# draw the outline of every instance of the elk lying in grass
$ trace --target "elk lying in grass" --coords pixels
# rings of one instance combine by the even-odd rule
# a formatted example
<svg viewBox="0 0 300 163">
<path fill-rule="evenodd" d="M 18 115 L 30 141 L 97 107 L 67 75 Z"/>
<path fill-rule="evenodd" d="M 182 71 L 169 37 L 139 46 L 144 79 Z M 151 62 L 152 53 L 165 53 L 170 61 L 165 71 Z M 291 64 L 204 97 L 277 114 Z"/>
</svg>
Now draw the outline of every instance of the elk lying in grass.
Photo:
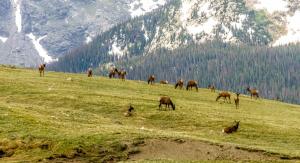
<svg viewBox="0 0 300 163">
<path fill-rule="evenodd" d="M 40 75 L 40 77 L 44 76 L 44 72 L 45 70 L 46 64 L 41 64 L 38 68 Z"/>
<path fill-rule="evenodd" d="M 183 88 L 184 82 L 181 78 L 180 81 L 179 79 L 175 85 L 175 89 L 177 89 L 178 86 L 181 90 Z"/>
<path fill-rule="evenodd" d="M 118 73 L 119 78 L 123 80 L 124 82 L 125 80 L 125 76 L 126 78 L 127 72 L 124 70 L 120 71 Z"/>
<path fill-rule="evenodd" d="M 259 97 L 259 91 L 255 89 L 250 89 L 250 87 L 246 87 L 248 88 L 246 89 L 250 94 L 252 99 L 252 97 L 260 98 Z"/>
<path fill-rule="evenodd" d="M 197 81 L 193 80 L 192 80 L 188 82 L 187 85 L 186 90 L 192 90 L 193 87 L 195 87 L 197 92 L 198 92 L 198 86 Z"/>
<path fill-rule="evenodd" d="M 235 105 L 237 110 L 239 107 L 239 97 L 240 93 L 236 93 L 237 97 L 237 98 L 234 99 Z"/>
<path fill-rule="evenodd" d="M 234 124 L 234 125 L 227 127 L 226 127 L 221 131 L 224 133 L 225 133 L 229 134 L 237 131 L 239 127 L 239 123 L 241 123 L 239 121 L 235 121 Z"/>
<path fill-rule="evenodd" d="M 229 101 L 227 102 L 231 103 L 231 101 L 230 97 L 231 97 L 230 93 L 226 92 L 223 92 L 219 93 L 218 97 L 216 99 L 217 102 L 222 96 L 224 99 L 224 101 L 227 101 L 228 98 Z"/>
<path fill-rule="evenodd" d="M 148 84 L 154 84 L 155 80 L 155 76 L 153 75 L 151 75 L 148 79 Z"/>
<path fill-rule="evenodd" d="M 166 80 L 162 80 L 161 82 L 160 80 L 160 84 L 166 84 L 170 83 Z"/>
<path fill-rule="evenodd" d="M 114 69 L 110 70 L 109 74 L 109 78 L 113 78 L 117 75 L 116 74 L 120 73 L 119 72 L 117 68 L 112 68 Z"/>
<path fill-rule="evenodd" d="M 210 84 L 209 86 L 208 84 L 208 89 L 212 90 L 211 91 L 211 92 L 215 92 L 215 86 Z"/>
<path fill-rule="evenodd" d="M 128 117 L 132 116 L 132 113 L 134 109 L 131 104 L 130 106 L 129 104 L 129 107 L 127 111 L 127 112 L 124 113 L 125 118 L 126 117 Z"/>
<path fill-rule="evenodd" d="M 169 108 L 170 105 L 174 111 L 175 109 L 175 103 L 174 105 L 170 97 L 163 96 L 165 97 L 161 97 L 159 101 L 160 102 L 159 107 L 159 109 L 161 109 L 161 105 L 163 105 L 163 104 L 167 107 L 165 108 Z"/>
<path fill-rule="evenodd" d="M 90 67 L 87 71 L 87 73 L 88 77 L 92 77 L 93 75 L 92 69 Z"/>
</svg>

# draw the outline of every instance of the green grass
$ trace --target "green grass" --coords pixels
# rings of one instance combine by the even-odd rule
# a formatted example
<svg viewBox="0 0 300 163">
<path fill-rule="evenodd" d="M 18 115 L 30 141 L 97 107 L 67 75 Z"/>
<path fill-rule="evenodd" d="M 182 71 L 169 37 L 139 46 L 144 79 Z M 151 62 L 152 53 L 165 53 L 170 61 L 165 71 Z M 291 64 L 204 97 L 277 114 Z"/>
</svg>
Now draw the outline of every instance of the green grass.
<svg viewBox="0 0 300 163">
<path fill-rule="evenodd" d="M 87 78 L 85 74 L 70 74 L 51 72 L 46 72 L 44 78 L 40 78 L 37 70 L 15 69 L 2 66 L 0 70 L 0 149 L 15 151 L 11 157 L 2 158 L 3 161 L 19 161 L 23 160 L 34 161 L 41 160 L 54 155 L 64 154 L 70 157 L 78 148 L 89 154 L 90 158 L 98 157 L 102 151 L 104 159 L 116 157 L 126 161 L 126 153 L 123 148 L 124 144 L 133 143 L 137 140 L 151 138 L 181 138 L 206 141 L 223 144 L 229 144 L 245 148 L 264 150 L 271 153 L 277 153 L 290 156 L 300 156 L 300 106 L 262 99 L 255 100 L 243 95 L 240 102 L 240 109 L 236 110 L 233 104 L 227 104 L 215 101 L 216 93 L 212 93 L 206 89 L 200 89 L 199 92 L 180 90 L 174 90 L 173 85 L 159 85 L 149 86 L 145 82 L 129 81 L 123 82 L 119 80 L 102 77 Z M 167 95 L 171 97 L 176 105 L 176 111 L 158 111 L 158 98 L 163 95 Z M 221 133 L 223 127 L 231 123 L 235 120 L 241 120 L 239 132 L 231 135 L 225 135 Z M 135 107 L 135 116 L 126 118 L 123 114 L 130 103 Z M 72 82 L 66 79 L 72 77 Z"/>
</svg>

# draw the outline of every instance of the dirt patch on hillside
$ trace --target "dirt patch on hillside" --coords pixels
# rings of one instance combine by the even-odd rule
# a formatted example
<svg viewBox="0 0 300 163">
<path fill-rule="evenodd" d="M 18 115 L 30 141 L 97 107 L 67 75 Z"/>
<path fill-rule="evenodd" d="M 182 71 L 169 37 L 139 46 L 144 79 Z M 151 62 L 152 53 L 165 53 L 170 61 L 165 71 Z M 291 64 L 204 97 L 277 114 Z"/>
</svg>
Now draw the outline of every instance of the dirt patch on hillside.
<svg viewBox="0 0 300 163">
<path fill-rule="evenodd" d="M 238 148 L 228 145 L 220 145 L 210 144 L 206 142 L 185 140 L 177 139 L 179 140 L 162 140 L 154 139 L 152 140 L 147 140 L 144 144 L 139 146 L 140 153 L 135 154 L 130 156 L 129 160 L 133 161 L 144 160 L 162 159 L 181 160 L 230 160 L 234 161 L 249 160 L 262 161 L 275 160 L 279 160 L 282 158 L 278 155 L 267 154 L 262 151 L 254 151 Z"/>
</svg>

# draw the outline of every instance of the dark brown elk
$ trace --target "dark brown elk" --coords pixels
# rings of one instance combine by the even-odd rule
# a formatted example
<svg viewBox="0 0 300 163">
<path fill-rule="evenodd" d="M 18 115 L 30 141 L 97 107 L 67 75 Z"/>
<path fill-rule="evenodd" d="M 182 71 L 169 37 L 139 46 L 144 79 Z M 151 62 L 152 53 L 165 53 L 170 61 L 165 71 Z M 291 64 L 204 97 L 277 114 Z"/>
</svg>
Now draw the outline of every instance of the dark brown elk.
<svg viewBox="0 0 300 163">
<path fill-rule="evenodd" d="M 44 72 L 46 67 L 46 64 L 41 64 L 38 69 L 39 69 L 40 77 L 44 76 Z"/>
<path fill-rule="evenodd" d="M 114 69 L 110 70 L 109 74 L 109 78 L 114 78 L 119 72 L 117 68 L 112 68 Z"/>
<path fill-rule="evenodd" d="M 239 127 L 239 123 L 241 123 L 239 121 L 235 121 L 235 124 L 231 126 L 227 127 L 226 127 L 221 131 L 224 133 L 225 133 L 229 134 L 237 131 Z"/>
<path fill-rule="evenodd" d="M 181 90 L 183 88 L 184 82 L 181 78 L 180 81 L 179 79 L 175 85 L 175 89 L 177 89 L 178 86 Z"/>
<path fill-rule="evenodd" d="M 208 84 L 208 89 L 212 90 L 211 91 L 211 92 L 215 92 L 215 86 L 210 84 L 209 86 Z"/>
<path fill-rule="evenodd" d="M 188 82 L 187 85 L 186 90 L 192 90 L 193 87 L 195 87 L 197 92 L 198 92 L 198 86 L 197 81 L 193 80 L 192 80 Z"/>
<path fill-rule="evenodd" d="M 126 78 L 127 72 L 123 70 L 121 71 L 119 71 L 118 74 L 119 78 L 123 80 L 124 82 L 125 80 L 125 76 Z"/>
<path fill-rule="evenodd" d="M 151 75 L 148 79 L 148 84 L 154 84 L 155 80 L 155 76 L 153 75 Z"/>
<path fill-rule="evenodd" d="M 235 105 L 237 110 L 239 107 L 239 97 L 240 93 L 236 93 L 237 97 L 237 98 L 234 99 Z"/>
<path fill-rule="evenodd" d="M 216 99 L 217 102 L 221 97 L 224 98 L 224 101 L 227 101 L 228 98 L 229 101 L 227 102 L 231 103 L 231 101 L 230 97 L 231 97 L 230 93 L 226 92 L 223 92 L 219 93 L 218 97 Z"/>
<path fill-rule="evenodd" d="M 160 81 L 160 84 L 168 84 L 168 81 L 167 80 L 164 80 Z"/>
<path fill-rule="evenodd" d="M 132 116 L 132 115 L 134 108 L 133 109 L 132 105 L 130 105 L 127 111 L 127 112 L 124 113 L 124 116 L 128 117 Z"/>
<path fill-rule="evenodd" d="M 250 89 L 250 87 L 246 87 L 248 88 L 246 89 L 250 94 L 252 99 L 252 97 L 260 98 L 259 97 L 259 91 L 255 89 Z"/>
<path fill-rule="evenodd" d="M 88 77 L 92 77 L 93 75 L 92 69 L 90 67 L 87 71 L 87 73 Z"/>
<path fill-rule="evenodd" d="M 161 107 L 163 104 L 167 107 L 165 108 L 169 108 L 170 105 L 174 111 L 175 109 L 175 105 L 172 101 L 170 97 L 163 96 L 165 97 L 161 97 L 159 103 L 160 101 L 159 108 L 160 110 L 161 108 Z"/>
</svg>

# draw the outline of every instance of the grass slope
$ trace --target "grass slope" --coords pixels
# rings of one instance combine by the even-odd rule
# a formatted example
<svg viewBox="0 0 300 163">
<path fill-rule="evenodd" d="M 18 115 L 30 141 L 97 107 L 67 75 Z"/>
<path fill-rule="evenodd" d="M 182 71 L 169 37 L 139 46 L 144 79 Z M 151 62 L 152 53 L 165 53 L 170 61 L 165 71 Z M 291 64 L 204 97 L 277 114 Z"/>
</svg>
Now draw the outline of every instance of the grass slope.
<svg viewBox="0 0 300 163">
<path fill-rule="evenodd" d="M 81 159 L 85 156 L 97 160 L 102 156 L 101 160 L 126 160 L 128 153 L 136 153 L 139 149 L 132 149 L 128 152 L 126 143 L 138 144 L 138 142 L 149 138 L 178 138 L 207 141 L 222 144 L 228 144 L 245 148 L 264 150 L 271 153 L 278 153 L 290 156 L 300 156 L 300 106 L 267 100 L 253 100 L 246 96 L 241 96 L 240 109 L 236 110 L 233 104 L 227 104 L 215 101 L 216 93 L 212 93 L 206 89 L 200 89 L 198 93 L 184 90 L 176 90 L 170 85 L 159 85 L 149 86 L 145 82 L 133 81 L 123 81 L 101 77 L 88 78 L 82 74 L 70 74 L 51 72 L 46 72 L 44 78 L 40 78 L 37 70 L 16 69 L 2 66 L 0 70 L 0 156 L 2 161 L 19 161 L 23 160 L 34 161 L 46 159 L 52 160 L 56 155 L 62 158 L 68 157 Z M 176 111 L 158 111 L 158 98 L 163 95 L 169 95 L 176 105 Z M 231 123 L 235 120 L 241 120 L 240 131 L 231 135 L 225 135 L 221 133 L 223 127 Z M 123 113 L 130 102 L 134 106 L 136 111 L 134 117 L 125 117 Z M 72 77 L 72 81 L 66 80 Z"/>
</svg>

